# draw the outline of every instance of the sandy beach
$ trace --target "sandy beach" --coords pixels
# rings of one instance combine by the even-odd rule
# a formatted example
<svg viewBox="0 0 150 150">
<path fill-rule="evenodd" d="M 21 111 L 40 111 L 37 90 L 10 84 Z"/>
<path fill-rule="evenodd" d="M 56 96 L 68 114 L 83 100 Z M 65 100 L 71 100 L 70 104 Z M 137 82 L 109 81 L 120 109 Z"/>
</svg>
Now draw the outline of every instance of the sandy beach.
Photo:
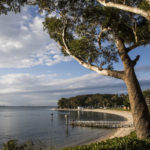
<svg viewBox="0 0 150 150">
<path fill-rule="evenodd" d="M 129 135 L 131 132 L 135 130 L 134 127 L 129 127 L 131 128 L 119 128 L 114 131 L 114 132 L 109 135 L 106 136 L 102 138 L 97 139 L 86 144 L 94 143 L 92 142 L 98 142 L 113 138 L 117 137 L 121 137 Z M 121 116 L 125 118 L 126 118 L 127 122 L 129 123 L 133 123 L 133 120 L 131 112 L 127 111 L 112 110 L 98 109 L 85 109 L 82 111 L 86 111 L 99 112 L 113 114 Z"/>
</svg>

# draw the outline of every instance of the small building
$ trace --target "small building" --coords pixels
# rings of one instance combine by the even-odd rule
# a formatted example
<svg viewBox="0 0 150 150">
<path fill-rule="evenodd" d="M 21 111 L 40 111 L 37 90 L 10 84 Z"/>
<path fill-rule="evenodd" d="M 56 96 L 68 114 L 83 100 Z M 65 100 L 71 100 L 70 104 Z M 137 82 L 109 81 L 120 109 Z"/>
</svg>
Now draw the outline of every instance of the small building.
<svg viewBox="0 0 150 150">
<path fill-rule="evenodd" d="M 83 109 L 83 107 L 79 106 L 76 108 L 80 111 L 84 110 Z"/>
</svg>

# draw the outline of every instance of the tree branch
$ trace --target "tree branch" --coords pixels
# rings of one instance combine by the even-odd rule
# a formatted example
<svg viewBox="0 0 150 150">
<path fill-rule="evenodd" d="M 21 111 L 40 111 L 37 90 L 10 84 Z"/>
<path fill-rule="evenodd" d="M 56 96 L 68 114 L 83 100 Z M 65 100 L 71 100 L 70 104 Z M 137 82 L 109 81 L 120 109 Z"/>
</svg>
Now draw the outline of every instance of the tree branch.
<svg viewBox="0 0 150 150">
<path fill-rule="evenodd" d="M 149 5 L 150 5 L 150 0 L 146 0 Z"/>
<path fill-rule="evenodd" d="M 138 38 L 136 30 L 137 26 L 137 24 L 135 20 L 136 19 L 132 19 L 134 23 L 134 26 L 132 28 L 135 40 L 136 44 L 138 42 Z"/>
<path fill-rule="evenodd" d="M 148 42 L 150 41 L 148 40 L 143 40 L 141 41 L 140 41 L 127 48 L 126 49 L 127 54 L 128 53 L 134 49 L 147 43 Z"/>
<path fill-rule="evenodd" d="M 99 45 L 100 50 L 102 47 L 101 46 L 101 42 L 102 34 L 106 31 L 110 30 L 109 26 L 108 28 L 105 28 L 101 27 L 101 31 L 100 32 L 97 40 Z"/>
<path fill-rule="evenodd" d="M 121 39 L 116 33 L 115 37 L 115 41 L 117 49 L 118 49 L 119 55 L 121 59 L 124 66 L 124 70 L 125 70 L 131 67 L 132 61 L 129 56 L 126 50 L 123 39 Z"/>
<path fill-rule="evenodd" d="M 140 55 L 137 55 L 136 57 L 132 62 L 133 67 L 136 65 L 140 57 Z"/>
<path fill-rule="evenodd" d="M 148 20 L 150 21 L 150 12 L 148 11 L 142 10 L 142 9 L 129 6 L 123 4 L 119 4 L 112 2 L 106 2 L 106 0 L 97 0 L 99 3 L 106 7 L 111 7 L 119 9 L 133 13 L 138 14 L 144 17 Z"/>
<path fill-rule="evenodd" d="M 39 4 L 35 1 L 28 0 L 27 3 L 27 5 L 36 5 Z"/>
<path fill-rule="evenodd" d="M 66 35 L 67 25 L 65 25 L 62 35 L 63 45 L 64 43 L 64 49 L 67 54 L 71 56 L 80 64 L 86 68 L 96 72 L 99 74 L 106 76 L 109 76 L 114 77 L 118 79 L 122 79 L 122 81 L 124 77 L 124 73 L 123 71 L 119 71 L 106 69 L 100 68 L 97 66 L 90 64 L 86 62 L 85 62 L 72 54 L 70 51 L 69 47 L 66 41 Z"/>
</svg>

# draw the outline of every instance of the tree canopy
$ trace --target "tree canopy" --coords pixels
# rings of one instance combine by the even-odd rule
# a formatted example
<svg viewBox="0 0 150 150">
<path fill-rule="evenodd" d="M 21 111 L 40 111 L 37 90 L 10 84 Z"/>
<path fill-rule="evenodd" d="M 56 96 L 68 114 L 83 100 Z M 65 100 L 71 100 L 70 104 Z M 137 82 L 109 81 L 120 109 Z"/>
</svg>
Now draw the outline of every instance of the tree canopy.
<svg viewBox="0 0 150 150">
<path fill-rule="evenodd" d="M 45 18 L 44 27 L 48 32 L 51 38 L 55 40 L 61 47 L 62 51 L 65 55 L 70 54 L 76 57 L 79 62 L 83 63 L 84 61 L 86 68 L 91 69 L 87 64 L 98 66 L 100 70 L 109 69 L 113 69 L 113 63 L 118 61 L 118 51 L 116 46 L 115 41 L 116 36 L 120 37 L 123 41 L 126 47 L 126 52 L 129 52 L 137 47 L 149 44 L 150 40 L 150 23 L 146 18 L 141 15 L 134 12 L 125 11 L 121 6 L 125 6 L 139 9 L 144 11 L 148 13 L 150 9 L 149 0 L 113 0 L 109 1 L 101 0 L 33 0 L 35 1 L 27 0 L 2 0 L 0 3 L 0 13 L 6 14 L 10 11 L 20 12 L 21 8 L 24 4 L 35 5 L 39 5 L 40 11 L 47 10 L 47 17 Z M 133 62 L 133 66 L 139 57 L 138 55 Z M 64 42 L 62 36 L 65 29 L 64 35 L 66 37 Z M 49 14 L 53 14 L 54 17 L 49 17 L 48 13 Z M 69 48 L 69 54 L 66 49 Z"/>
<path fill-rule="evenodd" d="M 100 3 L 95 0 L 87 1 L 88 0 L 68 1 L 61 0 L 63 1 L 47 1 L 44 8 L 49 5 L 51 13 L 55 13 L 55 17 L 51 17 L 47 16 L 44 23 L 44 26 L 47 30 L 51 38 L 61 45 L 62 51 L 63 53 L 75 56 L 77 60 L 83 64 L 87 65 L 87 69 L 89 64 L 94 66 L 98 66 L 100 70 L 107 69 L 113 69 L 113 63 L 118 61 L 118 51 L 115 42 L 116 37 L 120 37 L 124 43 L 126 47 L 126 51 L 127 53 L 139 46 L 144 46 L 150 43 L 150 25 L 148 20 L 143 17 L 139 15 L 112 8 L 103 7 Z M 142 1 L 137 3 L 134 1 L 130 1 L 130 6 L 131 5 L 137 5 L 146 9 L 145 5 L 146 1 Z M 138 55 L 135 60 L 131 61 L 132 65 L 135 65 L 137 60 L 140 59 Z M 126 3 L 129 3 L 127 0 Z"/>
<path fill-rule="evenodd" d="M 61 98 L 58 102 L 58 107 L 63 108 L 77 108 L 79 106 L 91 108 L 98 108 L 102 107 L 100 108 L 108 107 L 113 108 L 125 106 L 128 107 L 130 106 L 129 102 L 128 95 L 123 94 L 119 95 L 115 94 L 90 94 L 86 95 L 81 95 L 73 97 L 67 98 Z"/>
</svg>

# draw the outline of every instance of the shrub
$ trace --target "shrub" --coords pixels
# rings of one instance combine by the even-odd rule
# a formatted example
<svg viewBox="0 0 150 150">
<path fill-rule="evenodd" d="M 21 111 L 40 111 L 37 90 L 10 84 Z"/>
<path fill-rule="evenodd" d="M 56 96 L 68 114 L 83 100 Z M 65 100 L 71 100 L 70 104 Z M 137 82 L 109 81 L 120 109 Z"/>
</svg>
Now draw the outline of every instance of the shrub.
<svg viewBox="0 0 150 150">
<path fill-rule="evenodd" d="M 17 140 L 11 140 L 7 142 L 8 143 L 3 144 L 3 146 L 2 150 L 43 150 L 41 146 L 42 145 L 36 145 L 31 141 L 24 143 L 20 144 L 20 142 L 19 144 Z"/>
<path fill-rule="evenodd" d="M 150 150 L 150 139 L 144 140 L 138 140 L 136 137 L 136 135 L 134 131 L 133 133 L 132 133 L 128 136 L 123 137 L 119 138 L 110 139 L 105 141 L 92 144 L 88 145 L 84 145 L 75 147 L 65 148 L 61 150 Z"/>
<path fill-rule="evenodd" d="M 3 149 L 1 150 L 25 150 L 27 146 L 28 145 L 24 144 L 18 145 L 18 144 L 17 140 L 11 140 L 9 141 L 3 145 Z"/>
</svg>

